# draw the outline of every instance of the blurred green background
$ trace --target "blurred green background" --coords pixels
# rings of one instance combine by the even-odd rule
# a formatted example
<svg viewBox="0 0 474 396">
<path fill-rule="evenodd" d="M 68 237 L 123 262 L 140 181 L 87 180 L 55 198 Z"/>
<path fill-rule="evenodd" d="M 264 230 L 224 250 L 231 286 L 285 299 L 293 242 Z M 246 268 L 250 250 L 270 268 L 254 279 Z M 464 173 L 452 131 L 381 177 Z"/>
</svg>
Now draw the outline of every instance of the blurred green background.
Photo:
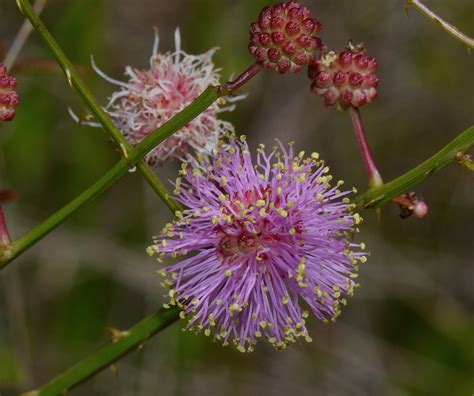
<svg viewBox="0 0 474 396">
<path fill-rule="evenodd" d="M 324 325 L 314 320 L 309 324 L 314 343 L 277 352 L 261 342 L 253 354 L 243 354 L 213 343 L 208 337 L 181 332 L 179 322 L 118 363 L 118 375 L 109 369 L 72 391 L 72 395 L 263 395 L 472 395 L 474 391 L 474 176 L 455 164 L 416 188 L 430 205 L 430 213 L 424 221 L 398 219 L 396 207 L 384 207 L 382 224 L 377 223 L 374 212 L 367 212 L 359 238 L 367 243 L 372 257 L 361 269 L 360 288 L 336 324 Z M 131 173 L 0 273 L 0 395 L 10 396 L 42 384 L 110 339 L 106 326 L 127 328 L 163 303 L 156 262 L 144 253 L 152 238 L 172 216 L 137 173 Z M 369 54 L 378 57 L 380 84 L 378 101 L 362 110 L 373 152 L 386 181 L 416 165 L 473 123 L 474 107 L 473 54 L 413 10 L 406 17 L 401 0 L 305 0 L 323 26 L 322 40 L 335 51 L 343 48 L 348 40 L 365 41 Z M 18 237 L 92 184 L 120 158 L 104 131 L 75 124 L 66 111 L 69 105 L 81 113 L 82 103 L 56 68 L 37 60 L 51 57 L 34 32 L 18 61 L 16 75 L 22 102 L 14 123 L 0 125 L 0 189 L 13 189 L 19 198 L 4 206 L 12 237 Z M 266 0 L 114 0 L 50 0 L 42 17 L 103 104 L 115 88 L 95 75 L 88 64 L 93 53 L 99 66 L 111 76 L 121 79 L 125 66 L 147 67 L 153 40 L 153 26 L 159 27 L 162 52 L 173 48 L 173 30 L 180 25 L 184 50 L 198 54 L 218 45 L 221 49 L 214 58 L 225 80 L 253 62 L 247 51 L 247 30 Z M 243 89 L 250 96 L 225 118 L 233 122 L 238 132 L 247 134 L 251 143 L 296 140 L 296 148 L 319 151 L 331 167 L 333 175 L 363 190 L 367 184 L 347 114 L 323 108 L 320 98 L 310 95 L 306 74 L 280 76 L 266 71 Z M 429 5 L 463 30 L 474 35 L 474 4 L 472 0 L 431 0 Z M 13 1 L 0 0 L 0 42 L 6 49 L 23 21 Z M 175 178 L 177 164 L 157 171 L 162 180 Z"/>
</svg>

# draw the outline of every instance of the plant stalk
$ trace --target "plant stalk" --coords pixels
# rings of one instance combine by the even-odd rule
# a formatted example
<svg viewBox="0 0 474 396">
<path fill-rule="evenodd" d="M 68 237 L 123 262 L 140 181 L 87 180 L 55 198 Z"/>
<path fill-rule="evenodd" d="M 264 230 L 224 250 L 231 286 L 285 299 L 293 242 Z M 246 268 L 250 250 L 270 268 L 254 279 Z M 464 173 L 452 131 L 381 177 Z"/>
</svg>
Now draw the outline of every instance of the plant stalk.
<svg viewBox="0 0 474 396">
<path fill-rule="evenodd" d="M 49 396 L 62 395 L 100 371 L 110 366 L 124 355 L 133 350 L 139 349 L 141 345 L 158 332 L 164 329 L 176 321 L 179 317 L 179 310 L 176 306 L 169 309 L 163 308 L 147 317 L 127 331 L 121 332 L 119 336 L 96 351 L 39 389 L 22 394 L 22 396 Z"/>
<path fill-rule="evenodd" d="M 410 7 L 414 8 L 430 20 L 435 24 L 439 26 L 455 39 L 463 44 L 470 50 L 474 49 L 474 39 L 468 36 L 462 32 L 454 26 L 436 14 L 420 1 L 418 0 L 406 0 L 406 11 Z"/>
<path fill-rule="evenodd" d="M 368 176 L 369 182 L 369 187 L 374 188 L 383 185 L 383 181 L 381 176 L 376 166 L 369 146 L 364 127 L 363 123 L 359 109 L 352 106 L 350 106 L 348 110 L 350 115 L 356 139 L 366 171 Z"/>
</svg>

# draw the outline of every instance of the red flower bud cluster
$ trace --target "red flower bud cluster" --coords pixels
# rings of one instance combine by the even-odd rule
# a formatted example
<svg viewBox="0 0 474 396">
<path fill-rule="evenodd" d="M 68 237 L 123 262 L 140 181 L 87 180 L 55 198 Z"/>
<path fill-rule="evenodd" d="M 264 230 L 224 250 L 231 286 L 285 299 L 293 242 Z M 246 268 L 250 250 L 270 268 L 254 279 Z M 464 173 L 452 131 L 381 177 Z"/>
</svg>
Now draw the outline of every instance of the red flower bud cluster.
<svg viewBox="0 0 474 396">
<path fill-rule="evenodd" d="M 349 48 L 338 54 L 334 52 L 328 52 L 322 55 L 320 59 L 316 60 L 309 66 L 308 73 L 309 78 L 313 81 L 311 88 L 314 94 L 322 96 L 324 100 L 324 104 L 329 107 L 339 106 L 340 108 L 345 109 L 350 106 L 359 107 L 374 101 L 377 95 L 376 87 L 379 81 L 375 73 L 377 66 L 376 60 L 372 57 L 365 56 L 365 48 L 361 45 L 351 48 Z"/>
<path fill-rule="evenodd" d="M 291 1 L 263 8 L 258 18 L 258 21 L 251 24 L 249 50 L 256 59 L 258 63 L 269 69 L 275 70 L 280 73 L 293 72 L 299 72 L 303 65 L 307 65 L 314 61 L 317 50 L 321 48 L 321 40 L 316 35 L 321 29 L 320 22 L 310 17 L 310 10 L 296 1 Z"/>
<path fill-rule="evenodd" d="M 10 121 L 14 118 L 16 113 L 15 108 L 19 102 L 19 98 L 17 94 L 14 90 L 16 86 L 16 79 L 13 77 L 8 75 L 6 66 L 0 63 L 0 121 Z"/>
</svg>

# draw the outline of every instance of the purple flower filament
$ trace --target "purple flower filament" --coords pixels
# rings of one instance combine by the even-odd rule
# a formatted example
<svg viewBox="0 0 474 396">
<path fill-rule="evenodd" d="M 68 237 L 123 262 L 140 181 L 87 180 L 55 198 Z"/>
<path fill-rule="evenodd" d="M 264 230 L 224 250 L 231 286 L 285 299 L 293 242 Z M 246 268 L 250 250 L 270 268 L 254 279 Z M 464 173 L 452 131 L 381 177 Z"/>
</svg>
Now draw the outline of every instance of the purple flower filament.
<svg viewBox="0 0 474 396">
<path fill-rule="evenodd" d="M 361 220 L 360 215 L 352 213 L 353 206 L 347 196 L 350 192 L 339 191 L 342 181 L 331 187 L 327 168 L 316 152 L 306 159 L 303 152 L 295 155 L 291 144 L 286 148 L 281 144 L 269 154 L 265 153 L 263 144 L 259 148 L 254 166 L 245 138 L 230 137 L 228 142 L 221 142 L 215 156 L 198 169 L 184 164 L 176 184 L 176 199 L 190 209 L 177 213 L 178 221 L 167 225 L 148 250 L 150 254 L 158 254 L 159 258 L 184 256 L 193 250 L 197 253 L 165 268 L 161 273 L 166 279 L 163 284 L 169 287 L 170 304 L 182 307 L 182 318 L 187 317 L 189 330 L 202 331 L 227 345 L 231 340 L 241 352 L 252 351 L 258 338 L 265 338 L 279 350 L 300 338 L 311 342 L 305 323 L 310 311 L 318 318 L 326 322 L 340 315 L 340 308 L 353 293 L 359 262 L 366 262 L 366 254 L 351 249 L 365 247 L 349 241 Z"/>
</svg>

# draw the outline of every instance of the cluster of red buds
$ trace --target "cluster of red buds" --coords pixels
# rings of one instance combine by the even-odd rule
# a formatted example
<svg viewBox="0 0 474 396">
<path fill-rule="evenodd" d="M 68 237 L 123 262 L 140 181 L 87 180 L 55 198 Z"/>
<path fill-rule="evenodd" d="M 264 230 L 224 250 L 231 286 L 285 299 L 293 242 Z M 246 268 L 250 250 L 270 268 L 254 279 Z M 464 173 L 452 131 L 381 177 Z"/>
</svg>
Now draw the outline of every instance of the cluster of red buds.
<svg viewBox="0 0 474 396">
<path fill-rule="evenodd" d="M 365 48 L 362 43 L 355 46 L 350 43 L 348 48 L 339 53 L 327 50 L 318 35 L 321 30 L 321 23 L 312 17 L 308 8 L 295 1 L 287 2 L 265 7 L 260 13 L 257 21 L 251 24 L 249 50 L 256 59 L 256 64 L 281 73 L 301 71 L 303 66 L 308 66 L 308 75 L 312 82 L 311 89 L 314 94 L 322 96 L 326 106 L 345 110 L 351 106 L 357 108 L 374 101 L 377 95 L 376 87 L 379 81 L 375 73 L 377 66 L 375 59 L 365 55 Z M 257 73 L 254 69 L 243 78 L 251 78 Z M 241 83 L 234 84 L 237 88 Z"/>
<path fill-rule="evenodd" d="M 14 90 L 17 84 L 15 78 L 7 74 L 7 70 L 6 65 L 0 64 L 0 121 L 10 121 L 14 118 L 16 114 L 15 109 L 19 102 L 19 98 L 17 94 Z"/>
<path fill-rule="evenodd" d="M 311 17 L 309 9 L 296 1 L 287 2 L 266 7 L 261 11 L 257 22 L 252 23 L 250 29 L 250 39 L 249 50 L 259 63 L 266 68 L 278 71 L 279 73 L 294 72 L 299 72 L 303 65 L 307 65 L 315 60 L 317 50 L 321 48 L 321 41 L 317 34 L 321 29 L 321 23 Z"/>
<path fill-rule="evenodd" d="M 376 60 L 372 57 L 366 56 L 363 44 L 355 46 L 351 45 L 339 54 L 331 51 L 325 53 L 311 64 L 308 69 L 308 76 L 313 81 L 311 89 L 314 94 L 322 96 L 324 100 L 324 104 L 329 107 L 338 107 L 344 110 L 350 106 L 360 107 L 375 100 L 377 93 L 376 88 L 379 81 L 375 73 L 377 66 Z"/>
</svg>

